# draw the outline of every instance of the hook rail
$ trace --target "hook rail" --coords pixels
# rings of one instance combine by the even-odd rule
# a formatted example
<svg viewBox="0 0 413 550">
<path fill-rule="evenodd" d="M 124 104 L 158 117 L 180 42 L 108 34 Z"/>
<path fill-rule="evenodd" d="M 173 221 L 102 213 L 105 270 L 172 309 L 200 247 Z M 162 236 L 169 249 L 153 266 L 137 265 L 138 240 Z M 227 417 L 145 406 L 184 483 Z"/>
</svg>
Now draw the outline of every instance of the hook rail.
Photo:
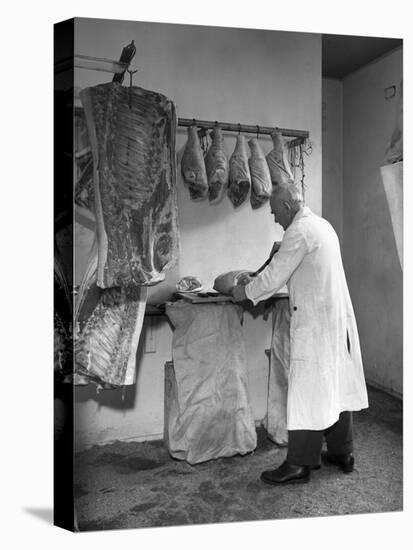
<svg viewBox="0 0 413 550">
<path fill-rule="evenodd" d="M 201 129 L 212 129 L 217 125 L 224 131 L 239 132 L 257 134 L 257 129 L 259 129 L 259 135 L 270 135 L 275 131 L 275 126 L 271 127 L 258 125 L 251 125 L 236 123 L 212 121 L 184 118 L 178 118 L 178 126 L 187 127 L 194 125 Z M 309 132 L 304 130 L 299 130 L 283 128 L 278 128 L 284 137 L 288 137 L 297 138 L 298 141 L 288 142 L 290 146 L 296 145 L 309 137 Z"/>
</svg>

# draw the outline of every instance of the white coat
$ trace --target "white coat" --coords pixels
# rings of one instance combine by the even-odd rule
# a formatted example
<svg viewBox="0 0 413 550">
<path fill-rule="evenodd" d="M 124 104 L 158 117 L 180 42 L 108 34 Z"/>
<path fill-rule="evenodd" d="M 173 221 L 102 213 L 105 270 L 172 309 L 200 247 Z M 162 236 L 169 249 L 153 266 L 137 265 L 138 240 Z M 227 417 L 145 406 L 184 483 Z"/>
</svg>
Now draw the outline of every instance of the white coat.
<svg viewBox="0 0 413 550">
<path fill-rule="evenodd" d="M 341 411 L 355 411 L 369 407 L 356 322 L 343 268 L 338 238 L 333 228 L 327 221 L 311 212 L 308 207 L 302 207 L 286 230 L 280 248 L 264 271 L 245 287 L 246 295 L 254 304 L 271 296 L 287 283 L 291 315 L 290 336 L 290 366 L 288 376 L 287 430 L 323 430 L 335 423 Z"/>
</svg>

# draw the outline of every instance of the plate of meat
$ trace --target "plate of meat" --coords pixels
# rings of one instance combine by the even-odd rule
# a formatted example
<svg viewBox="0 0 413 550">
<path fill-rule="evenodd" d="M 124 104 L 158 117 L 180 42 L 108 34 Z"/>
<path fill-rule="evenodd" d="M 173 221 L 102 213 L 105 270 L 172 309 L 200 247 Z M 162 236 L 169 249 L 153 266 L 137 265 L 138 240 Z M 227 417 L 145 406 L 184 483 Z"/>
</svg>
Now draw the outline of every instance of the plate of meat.
<svg viewBox="0 0 413 550">
<path fill-rule="evenodd" d="M 192 293 L 201 291 L 203 287 L 202 281 L 198 277 L 192 276 L 185 276 L 179 280 L 176 284 L 177 290 L 181 293 Z"/>
</svg>

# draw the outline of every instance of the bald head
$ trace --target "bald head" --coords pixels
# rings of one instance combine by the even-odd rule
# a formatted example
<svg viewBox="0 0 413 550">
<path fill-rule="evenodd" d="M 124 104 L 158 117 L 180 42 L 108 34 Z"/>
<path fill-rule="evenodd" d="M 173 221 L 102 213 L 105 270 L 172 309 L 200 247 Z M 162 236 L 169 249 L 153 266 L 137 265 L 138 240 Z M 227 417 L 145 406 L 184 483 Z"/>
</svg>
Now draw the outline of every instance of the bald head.
<svg viewBox="0 0 413 550">
<path fill-rule="evenodd" d="M 274 221 L 280 224 L 285 230 L 291 223 L 295 215 L 303 205 L 303 199 L 301 191 L 293 182 L 289 183 L 280 183 L 272 186 L 272 194 L 270 200 L 271 211 L 274 217 Z"/>
<path fill-rule="evenodd" d="M 292 182 L 282 183 L 276 184 L 272 186 L 272 197 L 276 197 L 281 200 L 289 202 L 292 205 L 298 205 L 300 208 L 303 204 L 303 199 L 301 190 Z"/>
</svg>

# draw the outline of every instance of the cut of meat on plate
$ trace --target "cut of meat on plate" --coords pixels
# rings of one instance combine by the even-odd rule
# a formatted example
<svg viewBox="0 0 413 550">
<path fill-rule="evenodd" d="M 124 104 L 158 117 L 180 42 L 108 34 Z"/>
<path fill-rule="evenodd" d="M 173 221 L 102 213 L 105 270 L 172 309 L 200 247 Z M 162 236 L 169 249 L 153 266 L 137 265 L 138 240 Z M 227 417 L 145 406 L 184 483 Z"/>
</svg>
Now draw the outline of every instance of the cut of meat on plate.
<svg viewBox="0 0 413 550">
<path fill-rule="evenodd" d="M 197 200 L 206 198 L 208 194 L 208 184 L 203 153 L 199 139 L 196 126 L 190 126 L 188 129 L 188 138 L 181 161 L 181 172 L 184 180 L 188 185 L 190 196 L 192 200 Z"/>
<path fill-rule="evenodd" d="M 224 147 L 224 141 L 222 131 L 219 127 L 215 127 L 212 133 L 212 143 L 205 158 L 205 162 L 209 188 L 208 193 L 209 201 L 213 204 L 221 201 L 227 189 L 229 174 L 229 168 L 228 157 Z"/>
<path fill-rule="evenodd" d="M 175 141 L 176 127 L 175 105 L 162 94 L 136 87 L 124 87 L 117 83 L 108 83 L 85 89 L 80 94 L 86 117 L 89 138 L 93 155 L 94 204 L 97 228 L 98 250 L 98 264 L 97 283 L 99 287 L 106 288 L 133 284 L 148 286 L 164 280 L 166 270 L 176 263 L 178 250 Z"/>
<path fill-rule="evenodd" d="M 281 131 L 277 129 L 272 134 L 273 148 L 266 157 L 267 162 L 270 172 L 272 184 L 275 185 L 279 183 L 289 183 L 295 181 L 289 165 L 288 157 L 288 153 L 283 142 Z"/>
<path fill-rule="evenodd" d="M 271 179 L 269 169 L 263 152 L 262 151 L 258 141 L 256 138 L 251 138 L 248 143 L 251 150 L 251 155 L 249 159 L 249 163 L 251 178 L 251 205 L 253 209 L 259 208 L 261 206 L 268 200 L 271 195 L 272 187 Z"/>
<path fill-rule="evenodd" d="M 121 288 L 101 289 L 91 286 L 83 305 L 83 310 L 88 310 L 86 314 L 82 311 L 79 317 L 80 331 L 75 342 L 75 373 L 94 382 L 102 387 L 106 385 L 115 386 L 130 385 L 135 383 L 136 364 L 136 354 L 145 313 L 147 293 L 147 288 L 132 286 Z"/>
<path fill-rule="evenodd" d="M 246 142 L 244 136 L 238 135 L 235 149 L 230 158 L 229 165 L 229 179 L 228 196 L 230 200 L 235 207 L 240 206 L 246 199 L 250 189 L 251 180 Z"/>
<path fill-rule="evenodd" d="M 201 280 L 197 277 L 193 276 L 186 276 L 177 281 L 176 287 L 179 292 L 192 292 L 201 290 L 203 285 Z"/>
</svg>

